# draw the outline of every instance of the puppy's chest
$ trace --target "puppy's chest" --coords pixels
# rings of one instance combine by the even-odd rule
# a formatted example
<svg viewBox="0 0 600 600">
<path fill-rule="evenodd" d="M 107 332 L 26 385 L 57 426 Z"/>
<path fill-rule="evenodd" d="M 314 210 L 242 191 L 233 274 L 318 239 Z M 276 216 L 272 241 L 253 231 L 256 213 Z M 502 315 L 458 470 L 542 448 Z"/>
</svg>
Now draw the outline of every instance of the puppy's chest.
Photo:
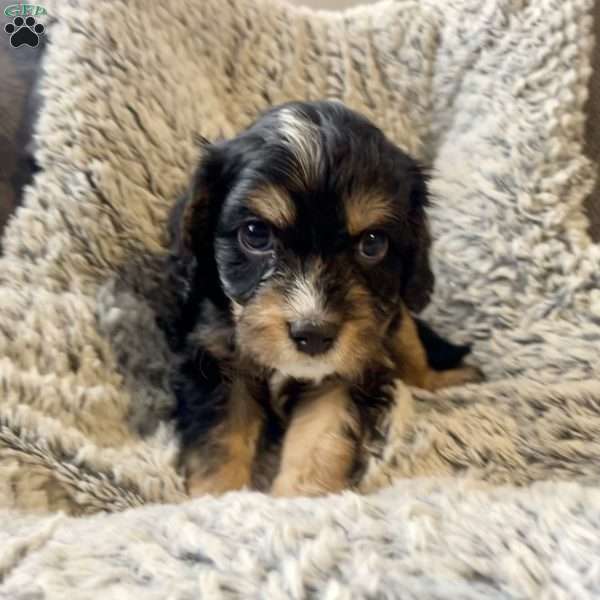
<svg viewBox="0 0 600 600">
<path fill-rule="evenodd" d="M 266 388 L 268 391 L 268 400 L 269 406 L 273 412 L 282 422 L 286 422 L 289 418 L 294 406 L 308 390 L 310 385 L 305 382 L 295 379 L 277 372 L 273 372 L 266 377 Z"/>
</svg>

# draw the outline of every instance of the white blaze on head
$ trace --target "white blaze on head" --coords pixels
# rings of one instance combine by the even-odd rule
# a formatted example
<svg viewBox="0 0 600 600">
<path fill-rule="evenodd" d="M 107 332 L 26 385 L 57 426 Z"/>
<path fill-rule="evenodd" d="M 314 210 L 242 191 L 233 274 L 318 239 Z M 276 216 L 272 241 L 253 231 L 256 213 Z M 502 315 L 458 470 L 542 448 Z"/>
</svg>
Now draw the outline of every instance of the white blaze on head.
<svg viewBox="0 0 600 600">
<path fill-rule="evenodd" d="M 323 294 L 318 285 L 321 269 L 318 264 L 313 264 L 308 272 L 296 276 L 290 284 L 290 288 L 287 295 L 286 317 L 290 323 L 298 320 L 317 321 L 328 320 Z M 282 356 L 282 362 L 279 368 L 281 372 L 290 377 L 307 380 L 318 383 L 326 377 L 335 373 L 334 354 L 313 357 L 299 353 L 294 350 L 290 356 Z"/>
<path fill-rule="evenodd" d="M 280 128 L 278 133 L 288 145 L 296 158 L 298 163 L 299 173 L 297 173 L 298 184 L 302 187 L 309 185 L 318 178 L 320 165 L 322 160 L 322 150 L 319 130 L 317 126 L 306 119 L 301 113 L 290 108 L 281 110 L 279 117 Z"/>
<path fill-rule="evenodd" d="M 325 313 L 324 300 L 317 284 L 318 273 L 310 275 L 298 275 L 293 281 L 287 296 L 287 304 L 290 320 L 314 320 L 316 321 L 325 320 Z"/>
</svg>

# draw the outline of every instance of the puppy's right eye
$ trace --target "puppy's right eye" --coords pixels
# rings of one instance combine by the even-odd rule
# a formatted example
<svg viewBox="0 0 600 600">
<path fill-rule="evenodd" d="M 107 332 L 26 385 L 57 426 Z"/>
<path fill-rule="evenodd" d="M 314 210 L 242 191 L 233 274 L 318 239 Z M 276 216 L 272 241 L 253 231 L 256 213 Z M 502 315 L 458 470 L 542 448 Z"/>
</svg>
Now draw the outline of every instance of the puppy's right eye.
<svg viewBox="0 0 600 600">
<path fill-rule="evenodd" d="M 364 233 L 359 242 L 358 251 L 362 260 L 368 263 L 376 263 L 383 259 L 388 251 L 389 243 L 388 237 L 383 232 L 377 231 L 368 231 Z"/>
<path fill-rule="evenodd" d="M 238 239 L 242 248 L 248 252 L 256 254 L 268 253 L 273 248 L 273 233 L 269 225 L 260 220 L 255 220 L 246 223 L 241 226 L 238 231 Z"/>
</svg>

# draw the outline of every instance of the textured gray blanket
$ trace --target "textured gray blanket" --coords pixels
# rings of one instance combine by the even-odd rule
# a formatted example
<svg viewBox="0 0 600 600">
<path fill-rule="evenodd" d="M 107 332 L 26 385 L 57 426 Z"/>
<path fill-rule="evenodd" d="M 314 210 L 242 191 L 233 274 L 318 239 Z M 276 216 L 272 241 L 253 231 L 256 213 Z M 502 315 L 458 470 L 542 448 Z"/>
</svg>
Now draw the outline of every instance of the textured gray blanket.
<svg viewBox="0 0 600 600">
<path fill-rule="evenodd" d="M 37 131 L 39 174 L 3 240 L 5 255 L 0 261 L 0 489 L 0 598 L 190 598 L 194 597 L 323 598 L 586 598 L 600 595 L 598 557 L 600 530 L 600 248 L 590 243 L 581 204 L 593 184 L 592 171 L 581 150 L 591 37 L 590 0 L 395 0 L 335 15 L 299 10 L 273 0 L 177 0 L 173 2 L 56 0 L 45 4 L 54 19 L 41 91 L 45 103 Z M 170 297 L 164 283 L 166 213 L 194 167 L 197 134 L 212 138 L 234 134 L 271 103 L 304 98 L 338 98 L 370 117 L 395 141 L 433 166 L 436 295 L 426 318 L 455 341 L 476 340 L 473 360 L 484 369 L 489 382 L 432 395 L 402 389 L 383 448 L 375 448 L 359 492 L 316 500 L 277 501 L 249 492 L 187 502 L 175 464 L 178 443 L 166 418 L 173 403 L 166 380 L 173 361 L 156 321 Z M 83 518 L 25 514 L 60 510 Z"/>
</svg>

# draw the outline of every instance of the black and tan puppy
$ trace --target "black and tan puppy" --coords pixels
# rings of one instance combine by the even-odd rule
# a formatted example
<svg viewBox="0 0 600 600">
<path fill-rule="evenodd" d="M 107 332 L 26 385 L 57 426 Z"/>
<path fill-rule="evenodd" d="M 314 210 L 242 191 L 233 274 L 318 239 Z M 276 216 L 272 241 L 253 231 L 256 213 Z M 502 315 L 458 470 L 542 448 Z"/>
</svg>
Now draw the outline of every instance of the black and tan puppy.
<svg viewBox="0 0 600 600">
<path fill-rule="evenodd" d="M 318 494 L 338 490 L 348 485 L 369 412 L 390 402 L 386 390 L 395 377 L 430 390 L 477 379 L 477 370 L 459 364 L 466 350 L 443 342 L 410 315 L 426 306 L 434 285 L 428 258 L 430 242 L 426 218 L 427 184 L 420 166 L 366 119 L 336 102 L 289 103 L 271 110 L 233 140 L 206 145 L 188 194 L 178 203 L 173 214 L 174 264 L 183 298 L 182 315 L 177 336 L 185 341 L 187 357 L 177 377 L 178 419 L 183 438 L 183 460 L 191 494 L 218 493 L 250 485 L 258 443 L 275 420 L 283 436 L 280 468 L 271 490 L 277 495 Z M 422 339 L 437 349 L 437 370 L 431 369 Z"/>
</svg>

